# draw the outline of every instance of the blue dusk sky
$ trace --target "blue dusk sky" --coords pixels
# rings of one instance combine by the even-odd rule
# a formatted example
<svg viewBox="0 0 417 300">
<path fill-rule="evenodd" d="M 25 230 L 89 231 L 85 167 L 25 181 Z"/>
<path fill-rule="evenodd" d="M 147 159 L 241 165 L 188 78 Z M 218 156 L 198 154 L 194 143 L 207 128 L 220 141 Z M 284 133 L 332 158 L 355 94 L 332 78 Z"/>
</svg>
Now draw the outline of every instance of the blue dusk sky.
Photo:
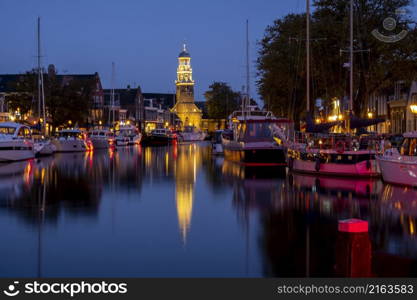
<svg viewBox="0 0 417 300">
<path fill-rule="evenodd" d="M 267 26 L 275 19 L 289 13 L 299 13 L 305 11 L 305 0 L 70 0 L 0 0 L 0 7 L 0 73 L 17 73 L 24 72 L 35 66 L 36 44 L 36 18 L 41 16 L 41 34 L 43 58 L 43 66 L 54 64 L 59 73 L 99 73 L 104 88 L 111 88 L 111 63 L 116 62 L 115 87 L 122 87 L 140 85 L 143 92 L 154 92 L 167 93 L 175 91 L 177 57 L 185 40 L 192 58 L 193 75 L 196 82 L 195 96 L 197 100 L 203 100 L 203 94 L 214 80 L 228 82 L 235 90 L 240 90 L 245 83 L 245 23 L 248 18 L 250 26 L 249 31 L 251 71 L 251 95 L 258 100 L 255 83 L 257 48 L 256 42 L 261 39 Z"/>
</svg>

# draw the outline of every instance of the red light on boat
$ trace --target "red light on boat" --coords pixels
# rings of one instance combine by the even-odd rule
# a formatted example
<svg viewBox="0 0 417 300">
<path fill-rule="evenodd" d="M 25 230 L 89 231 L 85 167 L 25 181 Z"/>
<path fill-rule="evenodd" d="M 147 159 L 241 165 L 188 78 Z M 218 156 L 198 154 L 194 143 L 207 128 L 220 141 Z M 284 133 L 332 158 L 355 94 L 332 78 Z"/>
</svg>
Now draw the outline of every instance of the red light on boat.
<svg viewBox="0 0 417 300">
<path fill-rule="evenodd" d="M 363 220 L 357 219 L 348 219 L 346 220 L 340 220 L 338 223 L 338 231 L 342 232 L 355 233 L 363 233 L 368 232 L 368 222 Z"/>
</svg>

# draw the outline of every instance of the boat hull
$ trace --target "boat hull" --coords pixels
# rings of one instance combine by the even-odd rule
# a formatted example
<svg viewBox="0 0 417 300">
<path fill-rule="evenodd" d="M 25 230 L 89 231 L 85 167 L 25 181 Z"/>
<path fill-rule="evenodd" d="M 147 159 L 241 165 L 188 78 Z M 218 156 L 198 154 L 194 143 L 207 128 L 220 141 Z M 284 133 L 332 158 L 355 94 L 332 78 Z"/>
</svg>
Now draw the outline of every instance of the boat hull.
<svg viewBox="0 0 417 300">
<path fill-rule="evenodd" d="M 20 161 L 29 159 L 34 158 L 35 154 L 32 143 L 21 141 L 9 141 L 5 142 L 0 142 L 0 162 Z"/>
<path fill-rule="evenodd" d="M 180 140 L 183 142 L 189 142 L 200 141 L 204 141 L 206 134 L 202 132 L 183 132 L 181 133 L 180 134 Z"/>
<path fill-rule="evenodd" d="M 368 177 L 373 177 L 380 176 L 380 171 L 376 160 L 374 159 L 364 160 L 359 162 L 353 163 L 332 163 L 320 162 L 308 160 L 296 159 L 291 157 L 287 160 L 289 160 L 289 169 L 295 172 L 313 174 L 343 176 Z"/>
<path fill-rule="evenodd" d="M 75 140 L 57 140 L 53 141 L 53 145 L 54 144 L 56 148 L 56 152 L 83 152 L 87 150 L 87 146 L 85 142 L 82 140 L 77 140 L 79 139 Z"/>
<path fill-rule="evenodd" d="M 56 153 L 56 146 L 49 142 L 37 142 L 39 143 L 35 143 L 34 146 L 36 156 L 47 156 L 52 155 L 55 151 Z"/>
<path fill-rule="evenodd" d="M 172 143 L 175 140 L 169 137 L 162 136 L 148 135 L 142 142 L 142 144 L 151 145 L 168 145 Z"/>
<path fill-rule="evenodd" d="M 381 171 L 383 179 L 385 182 L 402 185 L 417 187 L 417 162 L 398 161 L 387 159 L 381 158 L 377 158 Z"/>
<path fill-rule="evenodd" d="M 286 166 L 286 161 L 285 152 L 283 148 L 269 149 L 232 149 L 234 148 L 223 147 L 224 155 L 225 159 L 235 162 L 240 163 L 247 166 Z"/>
<path fill-rule="evenodd" d="M 129 137 L 129 141 L 128 144 L 131 145 L 139 145 L 141 142 L 142 137 L 140 133 L 139 135 L 136 135 L 132 137 Z"/>
<path fill-rule="evenodd" d="M 92 138 L 91 141 L 94 149 L 108 149 L 110 146 L 109 140 L 107 139 L 96 139 Z"/>
</svg>

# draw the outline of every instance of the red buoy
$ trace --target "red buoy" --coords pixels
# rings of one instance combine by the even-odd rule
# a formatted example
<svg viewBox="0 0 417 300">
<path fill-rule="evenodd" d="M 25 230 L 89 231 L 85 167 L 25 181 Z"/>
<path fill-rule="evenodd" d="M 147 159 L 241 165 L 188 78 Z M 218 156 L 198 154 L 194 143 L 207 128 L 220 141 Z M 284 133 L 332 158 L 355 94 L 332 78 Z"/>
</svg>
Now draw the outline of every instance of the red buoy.
<svg viewBox="0 0 417 300">
<path fill-rule="evenodd" d="M 368 232 L 368 222 L 363 220 L 357 219 L 348 219 L 346 220 L 340 220 L 338 224 L 338 231 L 340 232 L 357 233 L 361 233 Z"/>
</svg>

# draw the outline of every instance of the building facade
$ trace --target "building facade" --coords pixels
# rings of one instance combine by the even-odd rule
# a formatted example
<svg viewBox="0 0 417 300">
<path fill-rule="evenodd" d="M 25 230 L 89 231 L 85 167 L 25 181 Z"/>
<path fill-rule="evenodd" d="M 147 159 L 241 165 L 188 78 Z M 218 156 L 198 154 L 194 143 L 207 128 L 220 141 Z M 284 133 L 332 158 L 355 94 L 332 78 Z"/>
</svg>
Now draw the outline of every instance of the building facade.
<svg viewBox="0 0 417 300">
<path fill-rule="evenodd" d="M 139 128 L 143 129 L 144 119 L 144 98 L 140 86 L 136 88 L 132 88 L 128 84 L 127 87 L 123 89 L 105 89 L 104 92 L 105 97 L 104 106 L 105 107 L 104 111 L 103 124 L 112 124 L 116 122 L 126 122 L 128 121 L 132 124 L 136 124 Z M 112 100 L 114 96 L 114 101 Z M 113 91 L 114 93 L 112 97 Z"/>
<path fill-rule="evenodd" d="M 201 128 L 202 111 L 195 105 L 194 100 L 194 85 L 195 83 L 192 76 L 191 59 L 190 55 L 187 50 L 185 43 L 182 51 L 178 57 L 177 80 L 175 81 L 176 87 L 176 102 L 174 106 L 171 111 L 177 115 L 181 122 L 181 127 L 188 126 L 193 126 L 199 129 Z"/>
</svg>

